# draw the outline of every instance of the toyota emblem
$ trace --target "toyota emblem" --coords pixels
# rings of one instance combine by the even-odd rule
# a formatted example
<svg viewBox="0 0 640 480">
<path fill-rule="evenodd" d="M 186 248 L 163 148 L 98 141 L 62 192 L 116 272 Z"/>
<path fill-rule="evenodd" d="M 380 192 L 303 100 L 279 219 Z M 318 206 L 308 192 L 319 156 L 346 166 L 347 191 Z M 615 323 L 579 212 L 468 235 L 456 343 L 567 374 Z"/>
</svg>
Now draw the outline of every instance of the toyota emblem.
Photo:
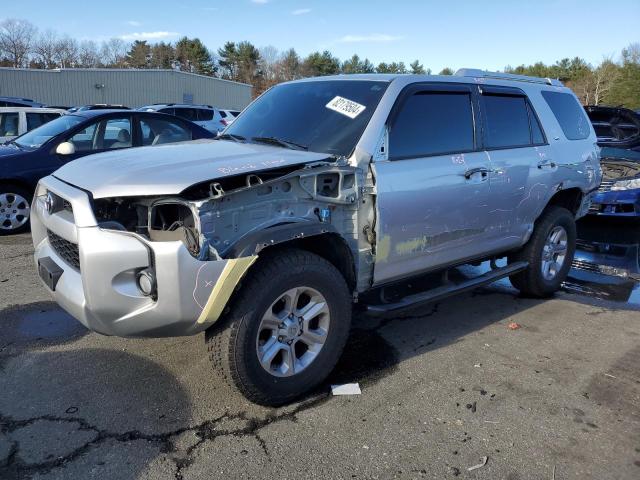
<svg viewBox="0 0 640 480">
<path fill-rule="evenodd" d="M 44 205 L 46 210 L 48 214 L 52 214 L 54 209 L 54 203 L 55 201 L 53 196 L 51 192 L 48 192 L 46 196 Z"/>
</svg>

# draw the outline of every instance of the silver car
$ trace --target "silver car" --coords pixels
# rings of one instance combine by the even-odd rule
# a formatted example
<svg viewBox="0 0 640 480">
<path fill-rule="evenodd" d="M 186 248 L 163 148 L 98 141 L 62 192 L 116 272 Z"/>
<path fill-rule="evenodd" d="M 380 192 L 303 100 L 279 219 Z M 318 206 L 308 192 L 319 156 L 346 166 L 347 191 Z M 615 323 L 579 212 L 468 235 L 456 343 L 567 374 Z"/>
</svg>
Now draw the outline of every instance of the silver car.
<svg viewBox="0 0 640 480">
<path fill-rule="evenodd" d="M 57 302 L 88 328 L 107 335 L 142 337 L 192 335 L 203 331 L 212 365 L 253 402 L 278 406 L 321 383 L 333 369 L 346 343 L 355 301 L 372 315 L 392 315 L 506 277 L 525 294 L 544 298 L 557 290 L 566 276 L 575 251 L 575 220 L 588 212 L 590 192 L 598 187 L 601 177 L 595 132 L 573 93 L 558 81 L 462 69 L 455 76 L 355 75 L 307 79 L 274 86 L 252 103 L 218 139 L 98 154 L 69 163 L 38 184 L 31 221 L 36 263 L 42 280 Z M 486 261 L 491 266 L 484 273 L 464 278 L 457 266 Z M 423 289 L 406 291 L 401 286 L 418 276 Z"/>
<path fill-rule="evenodd" d="M 155 111 L 177 116 L 190 121 L 198 125 L 215 134 L 222 131 L 227 125 L 225 120 L 226 114 L 210 105 L 201 105 L 181 104 L 169 103 L 167 104 L 157 104 L 146 106 L 139 108 L 140 111 Z"/>
</svg>

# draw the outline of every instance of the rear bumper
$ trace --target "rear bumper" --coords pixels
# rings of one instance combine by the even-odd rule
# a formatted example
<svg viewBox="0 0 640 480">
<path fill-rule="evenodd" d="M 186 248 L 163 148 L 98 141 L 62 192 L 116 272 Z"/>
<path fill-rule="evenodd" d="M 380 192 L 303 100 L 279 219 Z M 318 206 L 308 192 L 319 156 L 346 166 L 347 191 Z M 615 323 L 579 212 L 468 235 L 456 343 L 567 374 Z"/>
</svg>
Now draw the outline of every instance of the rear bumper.
<svg viewBox="0 0 640 480">
<path fill-rule="evenodd" d="M 255 257 L 215 261 L 199 261 L 191 256 L 182 242 L 152 242 L 132 233 L 101 229 L 96 225 L 87 194 L 52 177 L 45 177 L 38 186 L 33 204 L 31 219 L 36 265 L 39 259 L 50 257 L 63 271 L 52 294 L 58 304 L 88 328 L 99 333 L 127 337 L 158 337 L 192 335 L 204 330 L 216 321 L 239 280 L 253 262 Z M 155 273 L 157 292 L 153 297 L 144 295 L 137 286 L 136 274 L 145 269 L 150 269 Z M 51 240 L 49 231 L 78 247 L 79 267 L 75 267 Z M 43 194 L 50 191 L 68 201 L 73 210 L 50 214 L 46 211 Z"/>
</svg>

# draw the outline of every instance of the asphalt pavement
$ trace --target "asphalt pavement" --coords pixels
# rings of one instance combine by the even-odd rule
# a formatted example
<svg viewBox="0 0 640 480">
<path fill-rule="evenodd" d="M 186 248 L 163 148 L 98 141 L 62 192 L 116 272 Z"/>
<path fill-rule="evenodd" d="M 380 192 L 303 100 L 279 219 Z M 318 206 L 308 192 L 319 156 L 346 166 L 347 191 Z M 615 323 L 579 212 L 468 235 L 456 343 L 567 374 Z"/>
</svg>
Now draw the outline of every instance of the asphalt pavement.
<svg viewBox="0 0 640 480">
<path fill-rule="evenodd" d="M 90 332 L 57 307 L 36 278 L 29 235 L 0 237 L 0 479 L 210 479 L 221 478 L 338 479 L 445 478 L 498 479 L 640 479 L 640 311 L 637 305 L 564 292 L 546 301 L 521 298 L 506 282 L 383 321 L 358 315 L 344 356 L 326 384 L 296 404 L 276 409 L 254 406 L 214 375 L 206 354 L 202 335 L 185 338 L 136 340 L 107 337 Z M 331 397 L 329 383 L 359 382 L 363 393 L 358 396 Z"/>
</svg>

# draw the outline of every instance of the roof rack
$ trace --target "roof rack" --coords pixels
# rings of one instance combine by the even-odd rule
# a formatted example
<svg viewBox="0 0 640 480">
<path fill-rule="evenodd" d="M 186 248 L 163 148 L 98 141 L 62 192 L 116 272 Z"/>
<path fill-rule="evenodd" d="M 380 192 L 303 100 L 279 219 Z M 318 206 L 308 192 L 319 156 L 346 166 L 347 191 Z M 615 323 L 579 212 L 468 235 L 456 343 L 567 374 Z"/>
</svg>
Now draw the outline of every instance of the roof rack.
<svg viewBox="0 0 640 480">
<path fill-rule="evenodd" d="M 544 84 L 555 86 L 564 86 L 560 80 L 555 79 L 530 76 L 513 74 L 498 72 L 493 72 L 477 69 L 461 68 L 453 75 L 457 76 L 468 77 L 485 78 L 533 83 Z"/>
</svg>

